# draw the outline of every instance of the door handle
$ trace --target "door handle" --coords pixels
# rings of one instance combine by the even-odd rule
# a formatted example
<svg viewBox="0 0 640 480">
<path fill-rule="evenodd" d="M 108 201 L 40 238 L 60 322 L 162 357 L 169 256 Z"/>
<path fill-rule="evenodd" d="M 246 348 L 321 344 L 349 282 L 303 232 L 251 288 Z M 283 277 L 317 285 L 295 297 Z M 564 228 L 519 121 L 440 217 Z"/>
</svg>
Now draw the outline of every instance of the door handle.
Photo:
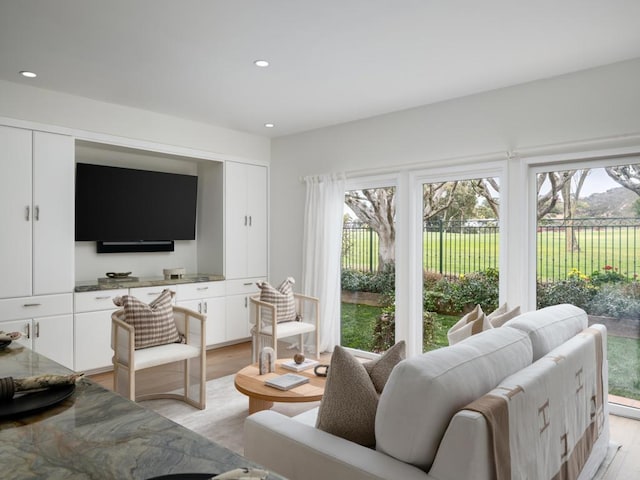
<svg viewBox="0 0 640 480">
<path fill-rule="evenodd" d="M 26 338 L 29 339 L 31 338 L 31 327 L 29 323 L 27 323 L 26 326 Z"/>
<path fill-rule="evenodd" d="M 40 325 L 39 322 L 36 322 L 35 337 L 38 338 L 39 338 Z"/>
<path fill-rule="evenodd" d="M 31 207 L 27 206 L 25 208 L 25 220 L 28 221 L 30 220 L 30 208 Z"/>
<path fill-rule="evenodd" d="M 34 219 L 37 221 L 39 221 L 39 207 L 40 206 L 36 205 L 34 211 Z"/>
<path fill-rule="evenodd" d="M 208 305 L 206 301 L 202 303 L 204 303 L 204 313 L 207 314 L 208 312 Z"/>
<path fill-rule="evenodd" d="M 250 214 L 249 219 L 249 226 L 252 226 L 252 217 Z"/>
</svg>

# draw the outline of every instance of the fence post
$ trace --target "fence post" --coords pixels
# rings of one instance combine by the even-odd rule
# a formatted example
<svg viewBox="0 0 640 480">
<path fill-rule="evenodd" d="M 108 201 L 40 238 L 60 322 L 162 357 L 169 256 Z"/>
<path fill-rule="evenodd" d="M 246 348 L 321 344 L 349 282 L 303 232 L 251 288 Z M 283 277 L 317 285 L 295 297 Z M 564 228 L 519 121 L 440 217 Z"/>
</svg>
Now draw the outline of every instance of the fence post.
<svg viewBox="0 0 640 480">
<path fill-rule="evenodd" d="M 369 231 L 369 271 L 373 273 L 373 229 L 370 227 L 368 227 Z"/>
<path fill-rule="evenodd" d="M 438 220 L 439 230 L 439 273 L 443 275 L 443 254 L 444 250 L 443 233 L 443 224 L 442 219 Z"/>
</svg>

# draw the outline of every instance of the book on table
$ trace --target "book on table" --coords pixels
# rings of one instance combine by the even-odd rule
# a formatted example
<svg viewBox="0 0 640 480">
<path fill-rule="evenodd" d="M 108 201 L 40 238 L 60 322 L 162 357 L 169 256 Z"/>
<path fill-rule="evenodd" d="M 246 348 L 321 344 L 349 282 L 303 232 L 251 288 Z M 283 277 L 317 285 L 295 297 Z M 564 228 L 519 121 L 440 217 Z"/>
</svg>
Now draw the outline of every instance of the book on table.
<svg viewBox="0 0 640 480">
<path fill-rule="evenodd" d="M 280 390 L 288 390 L 309 382 L 309 378 L 300 375 L 294 374 L 285 374 L 266 380 L 265 381 L 265 385 L 270 386 L 276 388 Z"/>
<path fill-rule="evenodd" d="M 302 363 L 298 364 L 294 360 L 290 360 L 284 361 L 280 364 L 283 368 L 297 372 L 298 372 L 314 367 L 319 364 L 319 361 L 311 359 L 305 359 Z"/>
</svg>

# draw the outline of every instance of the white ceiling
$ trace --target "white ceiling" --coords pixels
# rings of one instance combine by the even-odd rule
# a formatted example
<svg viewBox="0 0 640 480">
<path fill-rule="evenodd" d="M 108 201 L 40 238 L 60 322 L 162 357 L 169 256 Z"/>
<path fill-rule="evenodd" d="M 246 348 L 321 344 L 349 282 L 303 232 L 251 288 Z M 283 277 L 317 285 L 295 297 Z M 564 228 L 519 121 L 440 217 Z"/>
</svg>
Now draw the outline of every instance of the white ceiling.
<svg viewBox="0 0 640 480">
<path fill-rule="evenodd" d="M 640 57 L 640 0 L 183 0 L 0 0 L 0 79 L 158 112 L 266 136 L 279 136 L 358 119 L 625 60 Z M 34 70 L 39 77 L 29 80 L 17 75 L 20 70 Z M 268 59 L 272 65 L 264 70 L 252 65 L 255 59 Z M 275 122 L 276 128 L 265 129 L 264 122 Z"/>
</svg>

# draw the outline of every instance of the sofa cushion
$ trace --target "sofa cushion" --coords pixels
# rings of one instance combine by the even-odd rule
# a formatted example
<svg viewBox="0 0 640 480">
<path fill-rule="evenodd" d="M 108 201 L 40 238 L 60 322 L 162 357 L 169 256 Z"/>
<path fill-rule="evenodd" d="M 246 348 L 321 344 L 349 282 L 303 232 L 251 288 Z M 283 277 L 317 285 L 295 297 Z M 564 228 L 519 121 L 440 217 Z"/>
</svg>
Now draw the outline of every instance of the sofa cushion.
<svg viewBox="0 0 640 480">
<path fill-rule="evenodd" d="M 533 349 L 533 360 L 536 361 L 567 340 L 588 327 L 588 319 L 585 311 L 573 305 L 567 304 L 560 304 L 525 313 L 505 323 L 503 327 L 509 327 L 525 332 L 530 338 Z"/>
<path fill-rule="evenodd" d="M 388 350 L 382 357 L 371 362 L 366 366 L 342 347 L 336 346 L 332 356 L 324 392 L 318 412 L 316 428 L 346 439 L 364 446 L 375 447 L 375 418 L 379 395 L 377 388 L 383 388 L 394 366 L 404 358 L 405 342 L 400 342 Z"/>
<path fill-rule="evenodd" d="M 532 362 L 532 351 L 531 342 L 525 333 L 514 329 L 499 328 L 485 331 L 451 347 L 435 350 L 403 361 L 394 368 L 380 397 L 375 423 L 376 449 L 399 460 L 412 464 L 427 471 L 432 463 L 439 444 L 453 415 L 471 401 L 487 393 L 504 379 Z"/>
<path fill-rule="evenodd" d="M 148 304 L 145 303 L 133 296 L 127 295 L 116 297 L 113 301 L 115 305 L 124 307 L 124 321 L 133 326 L 135 331 L 135 350 L 172 343 L 181 342 L 182 338 L 178 331 L 174 320 L 172 300 L 174 293 L 166 288 L 158 297 Z"/>
<path fill-rule="evenodd" d="M 504 325 L 508 321 L 520 315 L 521 313 L 520 306 L 515 307 L 511 309 L 508 308 L 507 303 L 505 303 L 486 317 L 493 328 L 498 328 Z"/>
</svg>

